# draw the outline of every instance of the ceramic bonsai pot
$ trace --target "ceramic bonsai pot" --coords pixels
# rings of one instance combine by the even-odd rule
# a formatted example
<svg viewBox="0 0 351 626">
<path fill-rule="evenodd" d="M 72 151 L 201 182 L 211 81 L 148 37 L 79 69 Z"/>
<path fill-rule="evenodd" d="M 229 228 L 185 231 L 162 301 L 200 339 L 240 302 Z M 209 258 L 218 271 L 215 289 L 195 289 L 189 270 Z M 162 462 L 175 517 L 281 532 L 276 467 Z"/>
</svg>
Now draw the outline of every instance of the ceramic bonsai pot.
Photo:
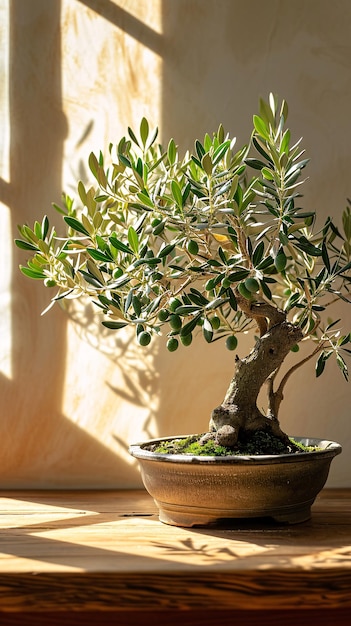
<svg viewBox="0 0 351 626">
<path fill-rule="evenodd" d="M 312 438 L 293 438 L 305 445 L 319 447 L 316 451 L 293 454 L 214 457 L 153 453 L 146 448 L 151 444 L 177 438 L 169 437 L 130 446 L 130 453 L 138 459 L 145 488 L 154 499 L 159 510 L 159 520 L 170 525 L 187 527 L 211 524 L 223 519 L 248 518 L 272 518 L 277 522 L 294 524 L 308 520 L 311 515 L 311 507 L 316 497 L 326 483 L 332 458 L 341 453 L 341 446 L 336 442 Z"/>
</svg>

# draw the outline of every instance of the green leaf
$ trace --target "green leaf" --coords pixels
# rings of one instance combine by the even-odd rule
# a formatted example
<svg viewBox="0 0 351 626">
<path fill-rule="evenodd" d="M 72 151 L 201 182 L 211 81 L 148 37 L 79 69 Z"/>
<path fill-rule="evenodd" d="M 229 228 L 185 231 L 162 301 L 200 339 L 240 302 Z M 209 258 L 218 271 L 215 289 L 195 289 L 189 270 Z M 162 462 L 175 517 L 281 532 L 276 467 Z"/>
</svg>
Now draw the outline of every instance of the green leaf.
<svg viewBox="0 0 351 626">
<path fill-rule="evenodd" d="M 271 291 L 268 286 L 266 282 L 263 279 L 259 281 L 260 283 L 261 288 L 265 296 L 270 300 L 272 299 L 272 295 Z"/>
<path fill-rule="evenodd" d="M 238 175 L 234 175 L 232 181 L 230 190 L 228 194 L 228 197 L 231 201 L 233 199 L 237 191 L 239 179 Z"/>
<path fill-rule="evenodd" d="M 208 176 L 211 176 L 213 169 L 213 165 L 211 157 L 209 153 L 206 153 L 203 157 L 201 161 L 201 165 L 204 170 Z"/>
<path fill-rule="evenodd" d="M 322 258 L 326 268 L 330 273 L 330 262 L 327 249 L 325 242 L 323 242 L 322 247 Z"/>
<path fill-rule="evenodd" d="M 214 151 L 213 156 L 213 165 L 215 165 L 224 157 L 228 150 L 230 145 L 230 141 L 228 140 L 219 145 L 218 148 Z"/>
<path fill-rule="evenodd" d="M 351 216 L 350 209 L 348 206 L 343 213 L 342 215 L 342 219 L 343 227 L 346 239 L 349 241 L 351 240 Z"/>
<path fill-rule="evenodd" d="M 179 315 L 183 315 L 183 316 L 198 312 L 199 311 L 199 307 L 198 306 L 190 305 L 182 305 L 178 307 L 177 307 L 174 312 Z"/>
<path fill-rule="evenodd" d="M 116 280 L 109 284 L 109 288 L 112 289 L 118 289 L 130 282 L 131 278 L 129 275 L 125 274 L 124 274 Z"/>
<path fill-rule="evenodd" d="M 212 341 L 213 335 L 213 331 L 212 326 L 209 319 L 205 318 L 204 319 L 203 325 L 202 327 L 203 335 L 207 343 L 211 343 Z"/>
<path fill-rule="evenodd" d="M 145 146 L 149 135 L 149 125 L 148 121 L 144 116 L 141 121 L 140 128 L 140 134 L 143 145 Z"/>
<path fill-rule="evenodd" d="M 39 279 L 45 279 L 46 277 L 47 276 L 43 273 L 39 271 L 22 266 L 20 266 L 20 271 L 26 276 L 30 278 L 38 280 Z"/>
<path fill-rule="evenodd" d="M 125 322 L 113 321 L 102 321 L 102 325 L 106 327 L 106 328 L 113 329 L 113 330 L 120 329 L 128 325 L 129 324 Z"/>
<path fill-rule="evenodd" d="M 288 106 L 286 101 L 284 100 L 283 100 L 281 105 L 280 116 L 283 117 L 284 121 L 286 122 L 288 115 Z"/>
<path fill-rule="evenodd" d="M 206 151 L 207 152 L 209 151 L 212 146 L 212 142 L 211 138 L 207 132 L 205 135 L 203 144 Z"/>
<path fill-rule="evenodd" d="M 102 285 L 105 283 L 103 276 L 101 272 L 97 266 L 95 264 L 93 260 L 89 259 L 87 259 L 86 265 L 89 273 L 90 274 Z"/>
<path fill-rule="evenodd" d="M 315 371 L 316 373 L 316 377 L 318 377 L 323 373 L 325 366 L 325 356 L 323 351 L 319 356 L 316 363 L 316 367 Z"/>
<path fill-rule="evenodd" d="M 272 126 L 274 126 L 274 117 L 271 109 L 267 102 L 266 102 L 261 98 L 260 97 L 259 103 L 259 107 L 260 115 L 264 121 Z"/>
<path fill-rule="evenodd" d="M 41 227 L 42 229 L 42 238 L 45 239 L 48 233 L 49 227 L 49 221 L 47 216 L 44 216 Z"/>
<path fill-rule="evenodd" d="M 201 160 L 205 153 L 205 149 L 204 148 L 199 140 L 196 140 L 195 145 L 196 150 L 198 157 L 200 161 L 201 162 Z M 200 164 L 201 167 L 201 163 Z M 198 162 L 199 164 L 199 161 Z"/>
<path fill-rule="evenodd" d="M 228 275 L 228 278 L 231 283 L 238 282 L 248 277 L 250 273 L 249 270 L 243 269 L 241 270 L 239 270 Z"/>
<path fill-rule="evenodd" d="M 77 190 L 80 198 L 84 206 L 86 206 L 87 202 L 87 196 L 86 192 L 85 187 L 82 181 L 79 181 Z"/>
<path fill-rule="evenodd" d="M 274 179 L 274 175 L 272 171 L 268 168 L 267 167 L 263 167 L 261 171 L 262 174 L 265 179 L 268 180 L 273 181 Z"/>
<path fill-rule="evenodd" d="M 102 283 L 89 273 L 83 270 L 79 270 L 79 271 L 82 275 L 86 281 L 88 283 L 95 287 L 100 289 L 102 287 Z"/>
<path fill-rule="evenodd" d="M 224 298 L 222 297 L 218 297 L 213 300 L 206 305 L 206 310 L 214 310 L 219 307 L 224 305 L 225 303 L 229 302 L 230 298 L 228 297 Z"/>
<path fill-rule="evenodd" d="M 89 237 L 89 233 L 86 229 L 77 219 L 70 216 L 64 216 L 64 221 L 72 228 L 76 231 L 81 233 Z"/>
<path fill-rule="evenodd" d="M 311 256 L 321 256 L 322 252 L 319 248 L 310 243 L 305 237 L 300 237 L 302 238 L 295 238 L 295 246 L 302 250 L 304 252 Z"/>
<path fill-rule="evenodd" d="M 117 238 L 115 234 L 110 236 L 109 240 L 112 246 L 118 250 L 127 254 L 134 254 L 133 250 Z"/>
<path fill-rule="evenodd" d="M 197 314 L 193 319 L 183 326 L 180 332 L 181 337 L 182 336 L 186 336 L 190 334 L 195 328 L 199 319 L 201 318 L 201 314 Z"/>
<path fill-rule="evenodd" d="M 339 345 L 341 346 L 345 345 L 351 341 L 351 335 L 350 333 L 340 338 Z"/>
<path fill-rule="evenodd" d="M 177 181 L 172 179 L 171 186 L 172 195 L 176 203 L 181 210 L 183 207 L 183 201 L 181 189 Z"/>
<path fill-rule="evenodd" d="M 138 235 L 136 231 L 133 227 L 134 226 L 130 226 L 128 230 L 128 241 L 130 246 L 134 253 L 137 253 L 139 248 L 139 242 Z"/>
<path fill-rule="evenodd" d="M 91 152 L 88 160 L 89 167 L 95 178 L 96 176 L 97 178 L 97 174 L 99 166 L 98 160 L 93 152 Z"/>
<path fill-rule="evenodd" d="M 284 135 L 283 135 L 280 147 L 280 152 L 281 154 L 284 153 L 288 155 L 289 151 L 289 147 L 291 135 L 289 128 L 284 133 Z"/>
<path fill-rule="evenodd" d="M 145 205 L 153 209 L 154 208 L 154 204 L 153 202 L 147 193 L 144 191 L 145 192 L 141 192 L 137 193 L 137 196 L 140 201 Z"/>
<path fill-rule="evenodd" d="M 253 158 L 250 157 L 250 158 L 245 159 L 245 163 L 251 167 L 258 170 L 262 170 L 265 166 L 264 162 L 261 161 L 257 159 Z"/>
<path fill-rule="evenodd" d="M 162 249 L 159 250 L 158 254 L 158 258 L 163 258 L 165 257 L 173 251 L 175 247 L 175 244 L 167 244 L 169 245 L 165 245 Z"/>
<path fill-rule="evenodd" d="M 128 129 L 128 133 L 133 142 L 139 147 L 140 147 L 139 143 L 135 134 L 131 128 L 129 126 Z"/>
<path fill-rule="evenodd" d="M 124 155 L 119 153 L 118 156 L 120 163 L 121 163 L 125 166 L 131 168 L 132 166 L 131 161 Z"/>
<path fill-rule="evenodd" d="M 15 245 L 19 248 L 25 250 L 35 251 L 38 252 L 39 250 L 40 249 L 36 246 L 25 241 L 19 239 L 15 239 Z"/>
<path fill-rule="evenodd" d="M 174 139 L 171 139 L 169 142 L 167 152 L 167 154 L 170 165 L 174 165 L 174 164 L 176 160 L 177 151 L 175 141 L 174 143 Z"/>
<path fill-rule="evenodd" d="M 258 264 L 257 269 L 261 270 L 262 271 L 272 266 L 274 262 L 271 256 L 269 256 L 264 259 Z"/>
<path fill-rule="evenodd" d="M 273 161 L 271 157 L 266 150 L 264 145 L 263 142 L 256 137 L 255 136 L 252 138 L 252 142 L 256 149 L 269 163 L 273 164 Z"/>
<path fill-rule="evenodd" d="M 52 205 L 55 210 L 62 215 L 66 215 L 67 213 L 67 211 L 55 203 L 53 201 Z"/>
<path fill-rule="evenodd" d="M 132 298 L 132 303 L 136 316 L 139 317 L 141 313 L 142 309 L 141 303 L 139 298 L 135 295 Z"/>
<path fill-rule="evenodd" d="M 262 240 L 255 248 L 253 252 L 252 260 L 254 267 L 257 267 L 261 261 L 263 256 L 264 250 L 264 243 Z"/>
<path fill-rule="evenodd" d="M 287 258 L 282 247 L 280 247 L 274 262 L 276 268 L 278 272 L 280 272 L 284 271 L 287 262 Z"/>
<path fill-rule="evenodd" d="M 256 131 L 263 139 L 268 140 L 270 139 L 269 134 L 269 132 L 263 119 L 257 115 L 253 115 L 253 121 L 254 127 Z"/>
<path fill-rule="evenodd" d="M 338 353 L 337 353 L 336 357 L 336 361 L 338 366 L 342 373 L 346 381 L 348 381 L 348 369 L 346 364 L 342 356 Z"/>
<path fill-rule="evenodd" d="M 223 264 L 226 265 L 228 264 L 227 258 L 225 253 L 221 246 L 219 246 L 218 251 L 218 253 L 220 257 Z"/>
<path fill-rule="evenodd" d="M 94 248 L 87 248 L 87 251 L 94 260 L 104 262 L 109 262 L 113 261 L 113 258 L 108 249 L 107 249 L 105 253 L 100 251 Z"/>
</svg>

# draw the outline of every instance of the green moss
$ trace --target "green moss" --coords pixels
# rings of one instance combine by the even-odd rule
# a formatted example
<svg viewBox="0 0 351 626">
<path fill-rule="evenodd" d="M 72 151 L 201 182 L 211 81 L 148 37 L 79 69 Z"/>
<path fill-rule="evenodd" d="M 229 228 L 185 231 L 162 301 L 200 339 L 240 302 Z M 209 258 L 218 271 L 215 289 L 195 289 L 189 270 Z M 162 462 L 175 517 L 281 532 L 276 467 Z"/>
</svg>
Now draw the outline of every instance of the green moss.
<svg viewBox="0 0 351 626">
<path fill-rule="evenodd" d="M 320 450 L 322 449 L 317 446 L 307 446 L 302 443 L 297 441 L 293 438 L 291 437 L 290 439 L 294 445 L 298 447 L 299 448 L 301 452 L 310 452 Z"/>
<path fill-rule="evenodd" d="M 163 454 L 181 454 L 197 456 L 213 456 L 246 455 L 283 454 L 303 452 L 311 452 L 318 448 L 311 446 L 306 446 L 290 437 L 292 445 L 288 447 L 278 439 L 265 431 L 256 431 L 243 441 L 239 441 L 234 449 L 219 445 L 212 439 L 207 439 L 203 444 L 200 440 L 204 437 L 204 434 L 190 436 L 182 438 L 163 441 L 148 447 L 150 451 Z"/>
</svg>

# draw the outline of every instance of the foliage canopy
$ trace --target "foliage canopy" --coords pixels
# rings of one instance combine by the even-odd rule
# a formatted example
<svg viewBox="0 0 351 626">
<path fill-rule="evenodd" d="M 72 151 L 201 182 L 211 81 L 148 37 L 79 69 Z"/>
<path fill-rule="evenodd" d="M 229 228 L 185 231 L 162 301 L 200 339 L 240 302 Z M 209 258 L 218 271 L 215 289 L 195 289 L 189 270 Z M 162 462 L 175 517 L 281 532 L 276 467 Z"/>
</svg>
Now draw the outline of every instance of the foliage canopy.
<svg viewBox="0 0 351 626">
<path fill-rule="evenodd" d="M 343 374 L 347 378 L 346 356 L 351 334 L 341 334 L 338 320 L 331 320 L 325 311 L 337 298 L 350 302 L 351 236 L 350 206 L 345 209 L 338 225 L 330 217 L 317 229 L 314 211 L 306 211 L 300 206 L 302 177 L 308 162 L 300 141 L 293 142 L 287 124 L 288 106 L 271 94 L 267 102 L 260 100 L 259 113 L 253 117 L 253 132 L 248 144 L 237 149 L 235 140 L 227 135 L 221 125 L 213 135 L 206 134 L 202 142 L 196 139 L 193 152 L 180 156 L 173 138 L 164 150 L 157 142 L 158 131 L 150 129 L 148 121 L 143 117 L 137 134 L 130 128 L 117 145 L 110 145 L 108 163 L 102 154 L 89 156 L 89 167 L 97 183 L 91 187 L 78 183 L 79 207 L 68 195 L 63 195 L 63 207 L 53 205 L 63 215 L 65 234 L 59 237 L 46 216 L 31 228 L 27 225 L 20 226 L 17 246 L 32 254 L 21 270 L 29 278 L 43 280 L 45 286 L 55 290 L 52 304 L 64 298 L 88 296 L 101 311 L 104 326 L 116 331 L 128 325 L 134 326 L 139 345 L 147 346 L 153 336 L 167 330 L 169 351 L 190 345 L 194 332 L 200 332 L 207 343 L 223 339 L 229 349 L 235 349 L 240 333 L 256 326 L 257 321 L 247 313 L 254 302 L 263 302 L 285 312 L 293 324 L 299 327 L 312 346 L 311 354 L 316 356 L 316 373 L 320 376 L 329 357 L 334 355 Z"/>
</svg>

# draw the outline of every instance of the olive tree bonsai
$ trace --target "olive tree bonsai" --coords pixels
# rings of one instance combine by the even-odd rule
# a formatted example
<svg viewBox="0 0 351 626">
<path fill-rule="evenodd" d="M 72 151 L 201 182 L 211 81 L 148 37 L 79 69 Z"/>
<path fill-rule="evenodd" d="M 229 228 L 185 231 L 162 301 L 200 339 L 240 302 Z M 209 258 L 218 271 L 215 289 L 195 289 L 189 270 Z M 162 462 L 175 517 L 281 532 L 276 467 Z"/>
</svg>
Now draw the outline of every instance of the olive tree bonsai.
<svg viewBox="0 0 351 626">
<path fill-rule="evenodd" d="M 257 431 L 270 433 L 281 441 L 288 450 L 294 450 L 294 444 L 280 428 L 278 414 L 286 383 L 295 370 L 315 356 L 317 377 L 323 372 L 327 360 L 333 356 L 346 380 L 348 374 L 344 356 L 348 353 L 349 333 L 342 334 L 338 320 L 330 320 L 327 308 L 336 300 L 350 301 L 351 238 L 351 216 L 349 207 L 341 214 L 340 225 L 329 218 L 322 224 L 317 224 L 314 211 L 307 211 L 300 207 L 301 176 L 308 162 L 298 140 L 292 143 L 290 130 L 286 126 L 288 107 L 271 94 L 267 102 L 260 100 L 259 115 L 253 116 L 253 131 L 249 144 L 237 149 L 234 140 L 226 135 L 222 126 L 212 135 L 206 134 L 203 141 L 196 140 L 194 150 L 181 158 L 173 138 L 164 151 L 157 143 L 157 130 L 151 131 L 147 119 L 142 119 L 138 134 L 128 127 L 128 135 L 116 145 L 110 145 L 108 164 L 102 154 L 89 156 L 89 167 L 98 185 L 87 188 L 82 181 L 78 183 L 79 207 L 65 194 L 64 207 L 54 206 L 63 216 L 65 232 L 59 236 L 46 217 L 31 228 L 27 224 L 19 227 L 21 237 L 16 245 L 32 254 L 26 265 L 21 267 L 23 275 L 44 281 L 45 286 L 55 290 L 51 305 L 65 298 L 89 297 L 100 310 L 103 325 L 118 332 L 122 327 L 133 326 L 139 346 L 147 346 L 155 335 L 166 333 L 168 351 L 190 346 L 194 334 L 201 334 L 207 343 L 223 340 L 229 350 L 235 350 L 240 333 L 252 329 L 256 333 L 254 347 L 246 358 L 235 358 L 235 371 L 222 404 L 211 412 L 208 438 L 215 438 L 217 443 L 233 448 Z M 264 415 L 257 405 L 258 394 L 265 383 L 267 387 L 267 411 Z M 284 359 L 292 350 L 297 362 L 278 378 Z M 298 357 L 299 344 L 302 340 L 310 345 L 308 356 Z"/>
</svg>

